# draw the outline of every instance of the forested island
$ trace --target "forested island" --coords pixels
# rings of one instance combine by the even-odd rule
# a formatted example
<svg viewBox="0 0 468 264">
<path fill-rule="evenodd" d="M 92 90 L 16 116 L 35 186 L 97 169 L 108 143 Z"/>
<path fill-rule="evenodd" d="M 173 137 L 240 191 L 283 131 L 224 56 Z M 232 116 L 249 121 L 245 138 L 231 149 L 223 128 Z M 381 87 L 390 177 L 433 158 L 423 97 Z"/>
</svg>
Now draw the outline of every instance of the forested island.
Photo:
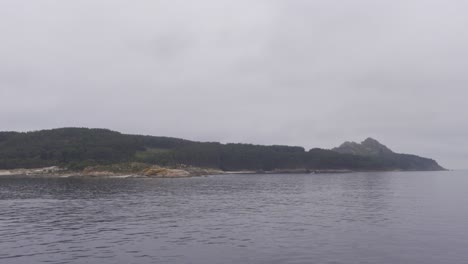
<svg viewBox="0 0 468 264">
<path fill-rule="evenodd" d="M 0 132 L 0 170 L 7 170 L 50 167 L 55 166 L 67 171 L 95 173 L 97 171 L 110 171 L 122 173 L 137 173 L 156 174 L 167 168 L 187 171 L 191 174 L 211 174 L 232 171 L 273 172 L 362 171 L 388 171 L 393 170 L 418 171 L 445 170 L 436 161 L 414 155 L 396 153 L 370 137 L 361 143 L 346 142 L 339 147 L 330 150 L 317 148 L 306 150 L 302 147 L 274 145 L 270 146 L 246 144 L 223 144 L 216 142 L 198 142 L 175 138 L 125 134 L 105 129 L 71 128 L 56 129 L 27 132 Z"/>
</svg>

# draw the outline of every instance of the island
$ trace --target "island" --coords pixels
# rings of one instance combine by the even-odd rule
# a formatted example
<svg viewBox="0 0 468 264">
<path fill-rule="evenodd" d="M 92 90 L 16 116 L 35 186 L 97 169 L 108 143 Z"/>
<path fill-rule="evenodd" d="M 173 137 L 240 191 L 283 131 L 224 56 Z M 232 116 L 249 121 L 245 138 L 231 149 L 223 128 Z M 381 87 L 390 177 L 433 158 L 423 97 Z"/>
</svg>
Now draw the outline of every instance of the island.
<svg viewBox="0 0 468 264">
<path fill-rule="evenodd" d="M 396 153 L 374 139 L 369 138 L 360 143 L 346 142 L 337 148 L 329 149 L 315 148 L 308 150 L 298 146 L 260 145 L 234 143 L 224 144 L 216 142 L 199 142 L 169 137 L 124 134 L 106 129 L 72 128 L 55 129 L 27 132 L 0 132 L 0 176 L 21 175 L 69 177 L 185 177 L 232 173 L 331 173 L 359 171 L 429 171 L 446 170 L 434 160 L 413 155 Z"/>
</svg>

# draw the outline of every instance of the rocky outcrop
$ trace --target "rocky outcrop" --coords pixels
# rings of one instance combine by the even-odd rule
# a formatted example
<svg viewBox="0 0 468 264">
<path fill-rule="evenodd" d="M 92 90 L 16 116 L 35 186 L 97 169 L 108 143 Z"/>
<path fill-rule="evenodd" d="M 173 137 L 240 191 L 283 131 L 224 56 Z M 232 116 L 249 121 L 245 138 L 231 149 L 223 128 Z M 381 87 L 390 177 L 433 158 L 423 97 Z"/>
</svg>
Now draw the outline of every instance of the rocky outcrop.
<svg viewBox="0 0 468 264">
<path fill-rule="evenodd" d="M 220 170 L 213 169 L 207 168 L 192 167 L 190 166 L 180 165 L 175 168 L 166 168 L 158 166 L 153 166 L 142 171 L 140 174 L 149 177 L 173 178 L 184 177 L 201 176 L 221 174 L 224 174 L 224 172 Z"/>
<path fill-rule="evenodd" d="M 26 175 L 24 176 L 33 175 L 54 175 L 62 173 L 65 170 L 62 168 L 57 167 L 59 166 L 51 166 L 53 167 L 38 168 L 28 169 L 24 169 L 4 170 L 0 170 L 0 176 L 21 175 Z"/>
<path fill-rule="evenodd" d="M 142 172 L 142 175 L 149 177 L 173 178 L 182 177 L 188 177 L 192 175 L 188 172 L 189 171 L 178 169 L 169 169 L 156 166 L 147 169 Z"/>
<path fill-rule="evenodd" d="M 361 143 L 349 142 L 345 142 L 340 146 L 331 150 L 343 154 L 348 154 L 365 157 L 371 162 L 378 165 L 381 170 L 385 170 L 422 171 L 429 171 L 446 170 L 434 160 L 414 155 L 396 153 L 376 140 L 371 138 L 368 138 Z"/>
<path fill-rule="evenodd" d="M 81 171 L 75 171 L 64 169 L 66 168 L 53 167 L 30 169 L 0 170 L 0 176 L 9 177 L 7 176 L 22 177 L 82 177 L 125 178 L 141 177 L 162 178 L 176 178 L 224 174 L 224 172 L 220 170 L 205 168 L 193 167 L 184 165 L 180 165 L 170 168 L 163 167 L 144 163 L 120 163 L 116 164 L 91 166 L 87 167 Z"/>
<path fill-rule="evenodd" d="M 377 156 L 391 154 L 395 153 L 387 147 L 376 140 L 372 138 L 368 138 L 360 143 L 352 142 L 347 141 L 340 146 L 336 148 L 332 149 L 332 150 L 340 153 L 357 155 L 364 156 Z"/>
</svg>

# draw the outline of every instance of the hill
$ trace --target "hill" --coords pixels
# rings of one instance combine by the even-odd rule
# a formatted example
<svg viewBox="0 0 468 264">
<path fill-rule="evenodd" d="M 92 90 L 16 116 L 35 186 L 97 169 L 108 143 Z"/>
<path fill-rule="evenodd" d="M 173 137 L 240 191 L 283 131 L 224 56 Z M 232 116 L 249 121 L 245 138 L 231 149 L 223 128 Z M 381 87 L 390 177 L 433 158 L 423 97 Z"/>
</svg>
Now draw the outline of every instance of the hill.
<svg viewBox="0 0 468 264">
<path fill-rule="evenodd" d="M 367 139 L 360 143 L 352 142 L 347 141 L 340 146 L 331 150 L 342 153 L 365 156 L 377 156 L 390 155 L 395 153 L 387 147 L 376 140 L 371 138 L 367 138 Z"/>
<path fill-rule="evenodd" d="M 175 138 L 124 134 L 106 129 L 68 128 L 55 129 L 30 132 L 0 132 L 0 169 L 32 168 L 52 166 L 60 166 L 69 168 L 73 170 L 81 170 L 89 166 L 104 165 L 129 162 L 136 162 L 166 166 L 176 166 L 182 164 L 191 166 L 220 169 L 225 171 L 244 170 L 264 171 L 305 169 L 310 170 L 342 169 L 366 171 L 371 170 L 444 170 L 433 160 L 412 155 L 397 154 L 374 140 L 369 139 L 360 144 L 347 142 L 338 148 L 332 150 L 314 149 L 307 151 L 302 147 L 273 145 L 269 146 L 246 144 L 223 144 L 215 142 L 198 142 Z"/>
<path fill-rule="evenodd" d="M 384 161 L 386 167 L 398 167 L 403 170 L 420 170 L 422 167 L 426 170 L 443 170 L 443 168 L 431 159 L 419 157 L 415 155 L 403 154 L 396 153 L 373 138 L 368 138 L 361 143 L 351 142 L 345 142 L 340 146 L 331 150 L 339 153 L 355 155 L 373 158 L 375 159 Z"/>
</svg>

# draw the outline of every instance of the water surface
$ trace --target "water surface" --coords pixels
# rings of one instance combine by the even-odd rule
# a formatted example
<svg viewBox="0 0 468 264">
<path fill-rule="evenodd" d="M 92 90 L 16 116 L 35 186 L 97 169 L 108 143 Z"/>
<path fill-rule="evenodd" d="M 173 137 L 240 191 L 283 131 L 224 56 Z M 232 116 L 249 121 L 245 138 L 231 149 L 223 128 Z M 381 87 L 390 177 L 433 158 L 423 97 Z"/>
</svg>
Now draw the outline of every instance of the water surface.
<svg viewBox="0 0 468 264">
<path fill-rule="evenodd" d="M 179 179 L 26 179 L 0 178 L 0 263 L 22 264 L 29 263 L 201 263 L 400 263 L 458 263 L 468 263 L 468 172 L 391 172 L 383 173 L 260 175 L 232 175 Z"/>
</svg>

